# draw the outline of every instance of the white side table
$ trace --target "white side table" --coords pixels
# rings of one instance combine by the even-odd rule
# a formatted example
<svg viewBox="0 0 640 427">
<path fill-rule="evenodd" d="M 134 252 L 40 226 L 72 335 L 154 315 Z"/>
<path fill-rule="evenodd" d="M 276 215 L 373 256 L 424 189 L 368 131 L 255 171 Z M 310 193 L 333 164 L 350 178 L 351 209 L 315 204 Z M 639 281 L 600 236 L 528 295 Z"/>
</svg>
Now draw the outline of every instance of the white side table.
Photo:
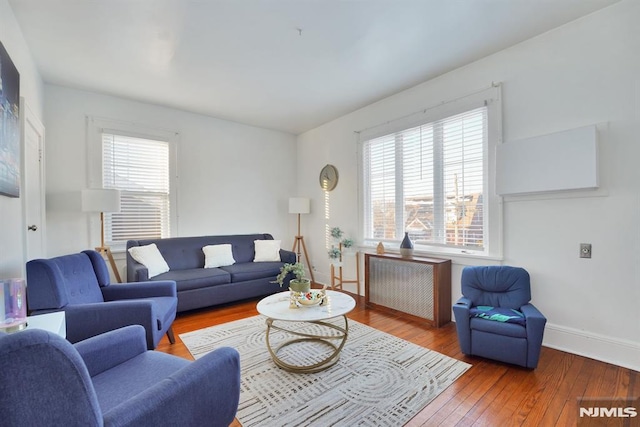
<svg viewBox="0 0 640 427">
<path fill-rule="evenodd" d="M 61 310 L 60 312 L 56 312 L 32 316 L 27 316 L 27 327 L 23 330 L 30 329 L 42 329 L 56 334 L 66 339 L 66 326 L 65 313 Z"/>
</svg>

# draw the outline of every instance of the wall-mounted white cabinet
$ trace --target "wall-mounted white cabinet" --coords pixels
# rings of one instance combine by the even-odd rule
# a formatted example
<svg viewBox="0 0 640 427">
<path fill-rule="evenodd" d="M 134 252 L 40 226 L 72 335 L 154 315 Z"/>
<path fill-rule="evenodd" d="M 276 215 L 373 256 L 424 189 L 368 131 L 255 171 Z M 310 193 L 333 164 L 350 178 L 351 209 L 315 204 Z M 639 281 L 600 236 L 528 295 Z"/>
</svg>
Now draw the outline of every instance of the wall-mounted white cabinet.
<svg viewBox="0 0 640 427">
<path fill-rule="evenodd" d="M 497 147 L 497 160 L 496 187 L 498 195 L 512 195 L 571 190 L 594 189 L 598 187 L 598 157 L 597 134 L 596 125 L 579 128 L 502 144 Z"/>
</svg>

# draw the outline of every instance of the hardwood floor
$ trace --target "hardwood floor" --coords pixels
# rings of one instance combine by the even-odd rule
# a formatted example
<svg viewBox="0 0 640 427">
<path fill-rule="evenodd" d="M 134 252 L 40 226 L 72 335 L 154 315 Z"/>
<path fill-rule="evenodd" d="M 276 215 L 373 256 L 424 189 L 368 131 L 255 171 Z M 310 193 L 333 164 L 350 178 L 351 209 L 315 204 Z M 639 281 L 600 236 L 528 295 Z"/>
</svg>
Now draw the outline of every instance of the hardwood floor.
<svg viewBox="0 0 640 427">
<path fill-rule="evenodd" d="M 578 419 L 578 398 L 583 397 L 632 399 L 640 397 L 640 376 L 639 372 L 564 352 L 543 347 L 538 367 L 533 371 L 480 358 L 465 356 L 460 352 L 454 324 L 450 323 L 438 329 L 403 319 L 397 316 L 364 307 L 364 299 L 359 297 L 356 308 L 347 317 L 419 345 L 472 364 L 471 368 L 410 421 L 409 426 L 576 426 Z M 178 335 L 180 334 L 256 315 L 256 299 L 220 307 L 179 314 L 173 326 L 177 342 L 171 346 L 165 336 L 157 350 L 189 359 L 193 359 Z M 610 425 L 639 425 L 622 423 Z M 241 426 L 237 421 L 232 426 Z M 637 418 L 628 421 L 638 422 Z"/>
</svg>

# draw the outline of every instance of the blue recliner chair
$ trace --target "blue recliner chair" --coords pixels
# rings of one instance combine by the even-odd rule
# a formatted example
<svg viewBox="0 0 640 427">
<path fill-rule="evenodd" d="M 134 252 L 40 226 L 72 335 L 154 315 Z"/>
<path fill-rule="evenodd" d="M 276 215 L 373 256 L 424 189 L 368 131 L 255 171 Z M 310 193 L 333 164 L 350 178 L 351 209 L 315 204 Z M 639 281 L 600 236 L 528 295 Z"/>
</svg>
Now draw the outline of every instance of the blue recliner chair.
<svg viewBox="0 0 640 427">
<path fill-rule="evenodd" d="M 533 369 L 537 366 L 540 353 L 546 319 L 538 309 L 531 304 L 530 278 L 527 271 L 519 267 L 501 266 L 475 266 L 463 268 L 461 282 L 462 296 L 453 307 L 459 343 L 464 354 L 484 357 Z"/>
<path fill-rule="evenodd" d="M 166 333 L 171 343 L 175 342 L 171 326 L 176 316 L 177 302 L 176 282 L 172 281 L 143 282 L 111 285 L 109 274 L 105 261 L 97 251 L 87 250 L 81 253 L 61 256 L 49 259 L 37 259 L 29 261 L 26 266 L 27 280 L 27 298 L 30 314 L 34 315 L 57 311 L 65 311 L 67 338 L 72 343 L 125 326 L 137 324 L 145 327 L 148 350 L 154 349 L 162 337 Z"/>
<path fill-rule="evenodd" d="M 59 336 L 43 330 L 32 329 L 8 335 L 0 332 L 0 425 L 7 427 L 36 426 L 221 426 L 228 426 L 234 419 L 238 405 L 240 388 L 240 365 L 238 351 L 227 347 L 217 349 L 194 362 L 164 353 L 147 350 L 144 329 L 137 324 L 96 336 L 73 345 Z"/>
</svg>

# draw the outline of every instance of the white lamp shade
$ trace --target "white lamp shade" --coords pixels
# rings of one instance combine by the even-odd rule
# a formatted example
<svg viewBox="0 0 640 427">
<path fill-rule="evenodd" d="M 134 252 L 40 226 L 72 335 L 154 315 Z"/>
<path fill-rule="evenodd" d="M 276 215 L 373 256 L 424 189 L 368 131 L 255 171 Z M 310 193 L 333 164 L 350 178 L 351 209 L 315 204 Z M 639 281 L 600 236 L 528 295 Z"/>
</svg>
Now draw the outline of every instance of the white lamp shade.
<svg viewBox="0 0 640 427">
<path fill-rule="evenodd" d="M 289 198 L 289 214 L 310 214 L 310 198 Z"/>
<path fill-rule="evenodd" d="M 82 212 L 120 212 L 121 208 L 120 203 L 120 191 L 115 189 L 86 189 L 82 191 Z"/>
</svg>

